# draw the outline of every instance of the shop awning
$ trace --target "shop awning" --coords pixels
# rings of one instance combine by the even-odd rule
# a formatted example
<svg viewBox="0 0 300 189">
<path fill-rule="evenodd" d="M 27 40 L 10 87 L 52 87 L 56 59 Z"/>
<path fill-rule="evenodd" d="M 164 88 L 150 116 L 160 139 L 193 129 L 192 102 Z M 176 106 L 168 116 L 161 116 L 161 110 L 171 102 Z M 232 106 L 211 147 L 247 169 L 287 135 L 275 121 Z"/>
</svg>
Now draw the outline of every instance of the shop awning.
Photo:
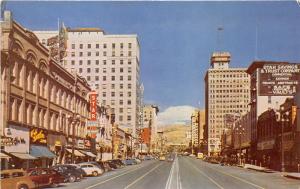
<svg viewBox="0 0 300 189">
<path fill-rule="evenodd" d="M 85 151 L 81 150 L 82 153 L 86 155 L 94 158 L 97 157 L 96 155 L 89 151 Z"/>
<path fill-rule="evenodd" d="M 74 151 L 74 155 L 77 156 L 82 157 L 84 157 L 87 156 L 77 150 L 75 148 Z M 72 154 L 72 149 L 66 149 L 68 152 Z"/>
<path fill-rule="evenodd" d="M 23 153 L 12 153 L 14 152 L 10 153 L 12 155 L 20 159 L 31 160 L 36 159 L 36 158 L 30 155 L 31 154 Z"/>
<path fill-rule="evenodd" d="M 37 158 L 54 158 L 57 156 L 51 152 L 48 148 L 44 146 L 40 146 L 32 145 L 30 148 L 30 155 L 31 155 Z"/>
<path fill-rule="evenodd" d="M 1 152 L 0 153 L 0 158 L 3 159 L 8 159 L 11 158 L 7 155 Z"/>
</svg>

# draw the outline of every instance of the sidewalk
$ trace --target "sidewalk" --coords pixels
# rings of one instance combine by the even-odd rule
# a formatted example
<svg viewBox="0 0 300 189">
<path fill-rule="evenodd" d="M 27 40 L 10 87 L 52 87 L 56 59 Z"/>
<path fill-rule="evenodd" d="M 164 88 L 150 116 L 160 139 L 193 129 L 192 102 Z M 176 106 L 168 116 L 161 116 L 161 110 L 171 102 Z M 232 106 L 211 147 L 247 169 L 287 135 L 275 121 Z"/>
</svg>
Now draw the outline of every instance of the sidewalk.
<svg viewBox="0 0 300 189">
<path fill-rule="evenodd" d="M 269 173 L 273 173 L 278 172 L 267 168 L 254 165 L 248 164 L 246 164 L 245 163 L 244 168 L 258 171 L 263 172 Z M 283 173 L 282 176 L 295 179 L 299 179 L 300 181 L 300 173 L 292 172 L 285 172 L 287 173 Z"/>
</svg>

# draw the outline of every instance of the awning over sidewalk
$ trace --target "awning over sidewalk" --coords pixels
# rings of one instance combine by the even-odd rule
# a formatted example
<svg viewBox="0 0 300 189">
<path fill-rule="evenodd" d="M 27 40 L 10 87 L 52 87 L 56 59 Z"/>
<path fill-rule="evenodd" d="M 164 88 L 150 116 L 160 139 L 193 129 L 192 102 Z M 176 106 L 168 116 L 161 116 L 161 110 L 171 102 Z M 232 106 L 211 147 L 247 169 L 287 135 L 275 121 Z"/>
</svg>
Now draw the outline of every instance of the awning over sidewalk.
<svg viewBox="0 0 300 189">
<path fill-rule="evenodd" d="M 80 157 L 84 157 L 87 155 L 85 155 L 79 151 L 75 149 L 74 150 L 74 155 Z M 68 152 L 72 154 L 72 149 L 66 149 Z"/>
<path fill-rule="evenodd" d="M 11 153 L 10 154 L 20 159 L 31 160 L 37 159 L 29 154 L 23 153 L 15 153 L 13 152 Z"/>
<path fill-rule="evenodd" d="M 31 155 L 37 158 L 54 158 L 57 156 L 51 152 L 48 148 L 44 146 L 40 146 L 32 145 L 30 148 L 30 155 Z"/>
<path fill-rule="evenodd" d="M 3 159 L 9 159 L 11 157 L 1 152 L 0 153 L 0 158 Z"/>
<path fill-rule="evenodd" d="M 96 155 L 89 151 L 85 151 L 81 150 L 81 154 L 82 153 L 86 155 L 94 158 L 97 157 Z"/>
</svg>

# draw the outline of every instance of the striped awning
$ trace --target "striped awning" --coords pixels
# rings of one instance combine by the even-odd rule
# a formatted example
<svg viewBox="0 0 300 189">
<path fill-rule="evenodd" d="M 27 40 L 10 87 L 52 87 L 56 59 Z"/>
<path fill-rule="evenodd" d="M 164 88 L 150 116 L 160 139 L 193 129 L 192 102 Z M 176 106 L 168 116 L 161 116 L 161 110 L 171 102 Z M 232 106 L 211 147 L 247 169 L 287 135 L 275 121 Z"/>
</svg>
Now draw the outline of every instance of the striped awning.
<svg viewBox="0 0 300 189">
<path fill-rule="evenodd" d="M 21 153 L 17 153 L 11 152 L 10 154 L 20 159 L 31 160 L 36 159 L 36 158 L 30 155 L 31 154 Z"/>
<path fill-rule="evenodd" d="M 94 158 L 97 157 L 96 155 L 89 151 L 85 151 L 81 150 L 81 154 L 82 153 L 86 155 Z"/>
<path fill-rule="evenodd" d="M 75 149 L 74 150 L 74 155 L 80 157 L 85 157 L 86 155 Z M 72 154 L 72 149 L 66 149 L 68 152 Z"/>
<path fill-rule="evenodd" d="M 37 158 L 54 158 L 57 156 L 51 152 L 46 146 L 39 146 L 33 145 L 31 146 L 30 147 L 30 155 L 31 155 Z"/>
<path fill-rule="evenodd" d="M 1 152 L 0 153 L 0 158 L 3 159 L 9 159 L 11 157 Z"/>
</svg>

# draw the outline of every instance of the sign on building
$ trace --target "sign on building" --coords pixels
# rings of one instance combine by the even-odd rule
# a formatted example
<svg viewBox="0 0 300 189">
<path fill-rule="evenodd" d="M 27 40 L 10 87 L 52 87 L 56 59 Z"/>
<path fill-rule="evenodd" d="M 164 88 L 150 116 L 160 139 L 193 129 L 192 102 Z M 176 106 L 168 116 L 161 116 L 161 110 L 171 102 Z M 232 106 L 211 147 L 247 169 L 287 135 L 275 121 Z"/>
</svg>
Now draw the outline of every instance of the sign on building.
<svg viewBox="0 0 300 189">
<path fill-rule="evenodd" d="M 91 115 L 90 120 L 86 123 L 88 123 L 87 128 L 88 135 L 92 138 L 96 138 L 96 135 L 98 131 L 97 114 L 97 94 L 96 92 L 92 92 L 90 95 L 90 111 Z"/>
<path fill-rule="evenodd" d="M 284 63 L 279 63 L 277 64 L 265 64 L 260 70 L 259 95 L 262 96 L 294 96 L 296 93 L 300 81 L 300 65 L 298 64 Z"/>
</svg>

